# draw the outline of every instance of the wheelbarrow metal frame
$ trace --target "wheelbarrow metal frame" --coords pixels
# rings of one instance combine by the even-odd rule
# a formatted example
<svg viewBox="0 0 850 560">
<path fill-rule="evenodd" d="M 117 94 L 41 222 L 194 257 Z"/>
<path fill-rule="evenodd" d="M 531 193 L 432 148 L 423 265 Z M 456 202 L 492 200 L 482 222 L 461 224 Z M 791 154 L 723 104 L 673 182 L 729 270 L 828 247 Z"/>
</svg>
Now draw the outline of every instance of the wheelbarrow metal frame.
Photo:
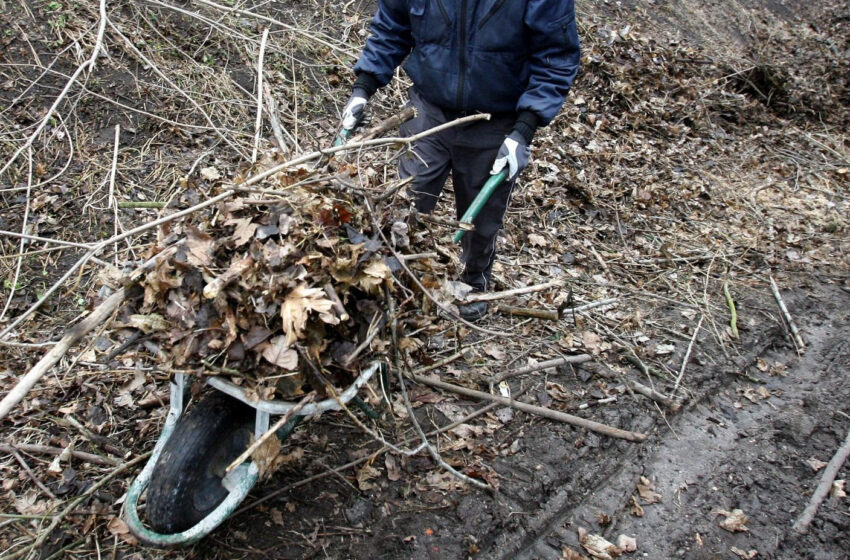
<svg viewBox="0 0 850 560">
<path fill-rule="evenodd" d="M 124 502 L 122 516 L 131 532 L 144 544 L 157 547 L 192 544 L 210 533 L 235 511 L 259 479 L 258 467 L 252 462 L 243 463 L 225 476 L 222 483 L 229 492 L 224 501 L 220 504 L 202 520 L 192 527 L 182 532 L 173 534 L 160 534 L 145 527 L 138 514 L 138 500 L 150 482 L 157 462 L 168 440 L 173 433 L 185 409 L 186 379 L 185 374 L 176 374 L 170 385 L 170 408 L 161 432 L 150 457 L 139 475 L 130 486 Z M 208 385 L 256 409 L 255 432 L 257 438 L 269 430 L 271 415 L 283 415 L 296 407 L 295 403 L 279 400 L 252 400 L 245 389 L 217 376 L 206 379 Z M 341 410 L 343 405 L 355 398 L 358 392 L 383 365 L 379 362 L 375 362 L 361 372 L 352 384 L 336 397 L 305 405 L 295 415 L 305 417 L 332 410 Z"/>
</svg>

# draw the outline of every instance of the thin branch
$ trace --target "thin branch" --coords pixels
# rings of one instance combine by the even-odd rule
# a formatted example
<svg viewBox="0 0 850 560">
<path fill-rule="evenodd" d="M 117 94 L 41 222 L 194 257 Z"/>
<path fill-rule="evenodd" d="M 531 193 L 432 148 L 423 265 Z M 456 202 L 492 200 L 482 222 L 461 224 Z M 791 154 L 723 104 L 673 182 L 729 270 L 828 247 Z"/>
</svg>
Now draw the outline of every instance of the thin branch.
<svg viewBox="0 0 850 560">
<path fill-rule="evenodd" d="M 674 396 L 679 387 L 682 379 L 694 345 L 700 331 L 704 317 L 702 314 L 688 346 L 684 357 L 682 363 L 679 374 L 676 379 L 672 390 L 670 394 Z"/>
<path fill-rule="evenodd" d="M 30 148 L 34 141 L 47 125 L 59 106 L 67 95 L 73 85 L 83 73 L 94 69 L 96 60 L 100 53 L 102 48 L 105 29 L 107 23 L 106 4 L 106 0 L 100 0 L 99 5 L 100 17 L 96 39 L 90 58 L 81 64 L 66 83 L 62 90 L 44 116 L 36 129 L 29 137 L 22 146 L 18 148 L 0 170 L 0 175 L 6 172 L 12 164 L 18 157 L 24 151 Z"/>
<path fill-rule="evenodd" d="M 803 512 L 793 525 L 792 529 L 797 532 L 802 534 L 806 533 L 821 504 L 828 494 L 839 471 L 844 463 L 850 455 L 850 431 L 849 431 L 842 445 L 836 452 L 824 470 L 819 483 L 808 504 Z"/>
<path fill-rule="evenodd" d="M 465 298 L 464 302 L 472 302 L 493 301 L 536 292 L 543 291 L 553 288 L 563 287 L 564 283 L 560 279 L 546 283 L 498 292 L 473 293 Z"/>
<path fill-rule="evenodd" d="M 642 442 L 648 437 L 644 434 L 620 429 L 558 411 L 521 402 L 509 398 L 493 395 L 421 376 L 412 375 L 412 379 L 420 383 L 481 400 L 496 402 L 522 411 L 587 429 L 594 432 L 633 442 Z"/>
<path fill-rule="evenodd" d="M 266 28 L 263 30 L 258 59 L 258 65 L 256 91 L 257 107 L 255 125 L 255 132 L 251 162 L 252 164 L 256 162 L 258 153 L 259 140 L 262 128 L 263 100 L 263 92 L 264 88 L 263 73 L 264 55 L 270 29 Z"/>
</svg>

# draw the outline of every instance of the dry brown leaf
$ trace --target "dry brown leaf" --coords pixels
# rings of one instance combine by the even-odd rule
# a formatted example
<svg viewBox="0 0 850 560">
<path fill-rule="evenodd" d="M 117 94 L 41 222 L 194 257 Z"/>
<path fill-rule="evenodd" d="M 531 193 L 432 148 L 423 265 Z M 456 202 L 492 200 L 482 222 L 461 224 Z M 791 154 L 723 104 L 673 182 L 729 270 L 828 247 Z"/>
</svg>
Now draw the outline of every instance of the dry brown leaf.
<svg viewBox="0 0 850 560">
<path fill-rule="evenodd" d="M 285 336 L 278 336 L 271 339 L 263 351 L 262 356 L 269 362 L 290 372 L 298 368 L 298 353 L 290 347 Z"/>
<path fill-rule="evenodd" d="M 388 266 L 381 260 L 375 259 L 362 269 L 362 273 L 358 277 L 357 284 L 368 293 L 377 294 L 385 279 L 391 277 L 391 272 Z"/>
<path fill-rule="evenodd" d="M 732 546 L 730 550 L 739 557 L 744 560 L 750 560 L 754 559 L 758 555 L 758 551 L 753 549 L 747 551 L 743 551 L 742 549 Z"/>
<path fill-rule="evenodd" d="M 135 536 L 131 533 L 126 523 L 120 517 L 114 517 L 107 523 L 107 528 L 110 533 L 117 536 L 126 543 L 133 546 L 138 545 L 139 543 Z"/>
<path fill-rule="evenodd" d="M 258 225 L 252 221 L 252 217 L 248 217 L 244 218 L 236 218 L 225 221 L 224 225 L 229 226 L 235 226 L 234 233 L 228 238 L 234 242 L 235 247 L 239 247 L 249 242 L 255 235 Z"/>
<path fill-rule="evenodd" d="M 645 504 L 651 504 L 660 502 L 663 497 L 662 495 L 654 491 L 654 485 L 648 478 L 641 476 L 640 481 L 637 485 L 638 493 Z"/>
<path fill-rule="evenodd" d="M 562 553 L 561 560 L 589 560 L 586 556 L 580 553 L 569 547 L 564 546 L 562 549 Z"/>
<path fill-rule="evenodd" d="M 553 382 L 546 382 L 546 392 L 552 399 L 560 401 L 568 401 L 572 400 L 572 394 L 567 388 L 560 384 Z"/>
<path fill-rule="evenodd" d="M 370 481 L 381 476 L 381 471 L 367 463 L 361 469 L 357 470 L 356 478 L 359 489 L 363 491 L 370 490 L 376 486 Z"/>
<path fill-rule="evenodd" d="M 394 455 L 388 453 L 385 457 L 385 466 L 387 470 L 387 478 L 391 481 L 397 481 L 401 479 L 401 471 L 398 465 L 398 461 Z"/>
<path fill-rule="evenodd" d="M 532 246 L 541 247 L 545 247 L 549 246 L 549 242 L 546 238 L 539 234 L 532 233 L 527 236 L 528 241 Z"/>
<path fill-rule="evenodd" d="M 630 500 L 631 505 L 630 506 L 630 513 L 637 517 L 643 517 L 646 513 L 638 501 L 638 499 L 635 495 L 631 495 Z"/>
<path fill-rule="evenodd" d="M 594 558 L 598 560 L 613 560 L 621 556 L 623 551 L 615 545 L 599 535 L 587 533 L 587 531 L 579 528 L 579 540 L 583 548 Z"/>
<path fill-rule="evenodd" d="M 51 509 L 51 505 L 44 500 L 39 499 L 39 496 L 37 492 L 33 491 L 34 492 L 29 492 L 20 497 L 14 497 L 13 502 L 14 506 L 18 513 L 25 515 L 42 515 Z"/>
<path fill-rule="evenodd" d="M 333 308 L 333 302 L 325 297 L 325 292 L 320 288 L 310 288 L 305 284 L 300 284 L 289 293 L 281 307 L 280 312 L 287 343 L 290 345 L 301 337 L 309 315 L 312 311 L 322 314 L 328 313 Z"/>
<path fill-rule="evenodd" d="M 195 228 L 190 226 L 188 230 L 186 241 L 187 255 L 186 253 L 187 261 L 192 265 L 200 267 L 209 267 L 212 263 L 212 254 L 215 242 L 212 236 Z"/>
<path fill-rule="evenodd" d="M 595 356 L 600 354 L 602 350 L 602 340 L 600 336 L 591 331 L 584 331 L 582 334 L 582 339 L 584 347 L 592 354 Z"/>
<path fill-rule="evenodd" d="M 424 483 L 422 486 L 425 489 L 445 491 L 451 492 L 462 488 L 463 484 L 457 477 L 446 471 L 432 471 L 426 475 Z"/>
<path fill-rule="evenodd" d="M 725 510 L 717 510 L 716 513 L 725 517 L 725 519 L 719 523 L 721 528 L 730 532 L 748 532 L 746 525 L 748 523 L 748 519 L 742 510 L 738 509 L 734 509 L 730 512 Z"/>
<path fill-rule="evenodd" d="M 504 346 L 492 343 L 484 346 L 483 349 L 484 353 L 497 360 L 505 360 L 507 356 Z"/>
<path fill-rule="evenodd" d="M 200 169 L 200 173 L 201 177 L 209 181 L 213 181 L 221 179 L 221 175 L 219 171 L 214 167 L 210 166 L 206 167 Z"/>
<path fill-rule="evenodd" d="M 139 329 L 145 334 L 149 334 L 153 332 L 165 331 L 168 327 L 168 321 L 162 316 L 155 313 L 145 315 L 139 314 L 130 315 L 128 323 L 128 326 Z"/>
<path fill-rule="evenodd" d="M 263 479 L 270 475 L 275 471 L 276 461 L 280 453 L 281 447 L 281 443 L 279 438 L 273 436 L 268 438 L 256 449 L 251 454 L 251 459 L 257 466 L 260 478 Z"/>
<path fill-rule="evenodd" d="M 814 472 L 817 472 L 825 467 L 828 463 L 819 460 L 813 457 L 811 457 L 805 461 L 811 467 Z"/>
</svg>

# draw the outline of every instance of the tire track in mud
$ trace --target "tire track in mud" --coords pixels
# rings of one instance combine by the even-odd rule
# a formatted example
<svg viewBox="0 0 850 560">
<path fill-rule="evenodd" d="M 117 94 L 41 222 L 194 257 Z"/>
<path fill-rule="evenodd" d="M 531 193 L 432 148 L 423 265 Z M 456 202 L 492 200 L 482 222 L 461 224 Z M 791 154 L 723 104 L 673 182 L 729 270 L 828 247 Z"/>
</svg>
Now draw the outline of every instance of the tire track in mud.
<svg viewBox="0 0 850 560">
<path fill-rule="evenodd" d="M 717 376 L 703 396 L 672 421 L 672 427 L 658 439 L 621 457 L 613 469 L 601 464 L 599 481 L 592 491 L 577 495 L 569 488 L 561 488 L 520 528 L 502 536 L 500 542 L 481 557 L 523 560 L 561 558 L 564 546 L 582 552 L 577 533 L 579 526 L 615 542 L 619 533 L 637 537 L 638 553 L 650 558 L 738 558 L 729 550 L 758 551 L 758 558 L 809 558 L 823 560 L 850 557 L 850 517 L 837 502 L 824 504 L 808 536 L 790 535 L 790 526 L 805 506 L 820 477 L 805 462 L 810 456 L 827 462 L 850 427 L 850 391 L 845 380 L 850 369 L 847 351 L 850 334 L 850 298 L 845 291 L 828 291 L 829 303 L 823 308 L 813 303 L 806 331 L 810 345 L 806 353 L 798 359 L 791 348 L 771 349 L 783 341 L 775 335 L 737 369 L 743 371 L 760 357 L 767 364 L 791 364 L 784 375 L 765 376 L 763 387 L 770 391 L 770 397 L 753 404 L 743 396 L 756 385 L 741 377 Z M 630 516 L 630 499 L 641 475 L 652 479 L 663 498 L 660 504 L 644 505 L 644 517 Z M 749 532 L 730 533 L 720 529 L 717 509 L 741 508 L 749 518 Z M 847 476 L 850 465 L 845 465 L 842 476 Z"/>
</svg>

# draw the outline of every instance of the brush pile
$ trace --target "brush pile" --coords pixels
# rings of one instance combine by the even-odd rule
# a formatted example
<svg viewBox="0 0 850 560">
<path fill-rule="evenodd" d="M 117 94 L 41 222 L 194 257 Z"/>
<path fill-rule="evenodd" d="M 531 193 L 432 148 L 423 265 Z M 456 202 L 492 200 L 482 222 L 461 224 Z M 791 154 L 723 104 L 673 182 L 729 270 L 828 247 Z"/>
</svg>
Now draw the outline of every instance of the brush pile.
<svg viewBox="0 0 850 560">
<path fill-rule="evenodd" d="M 306 169 L 278 173 L 261 185 L 278 193 L 231 198 L 162 232 L 153 255 L 176 243 L 177 249 L 167 258 L 161 258 L 140 282 L 144 292 L 124 305 L 118 325 L 138 329 L 150 336 L 146 345 L 167 369 L 226 374 L 247 385 L 261 398 L 294 397 L 310 386 L 321 391 L 327 381 L 344 385 L 356 375 L 361 364 L 385 357 L 389 342 L 379 336 L 387 322 L 388 299 L 404 287 L 393 286 L 393 272 L 402 269 L 394 250 L 410 247 L 403 212 L 396 210 L 381 227 L 366 208 L 363 195 L 354 195 L 345 181 L 346 170 L 327 180 L 305 180 Z M 215 179 L 218 173 L 210 168 L 204 174 Z"/>
</svg>

